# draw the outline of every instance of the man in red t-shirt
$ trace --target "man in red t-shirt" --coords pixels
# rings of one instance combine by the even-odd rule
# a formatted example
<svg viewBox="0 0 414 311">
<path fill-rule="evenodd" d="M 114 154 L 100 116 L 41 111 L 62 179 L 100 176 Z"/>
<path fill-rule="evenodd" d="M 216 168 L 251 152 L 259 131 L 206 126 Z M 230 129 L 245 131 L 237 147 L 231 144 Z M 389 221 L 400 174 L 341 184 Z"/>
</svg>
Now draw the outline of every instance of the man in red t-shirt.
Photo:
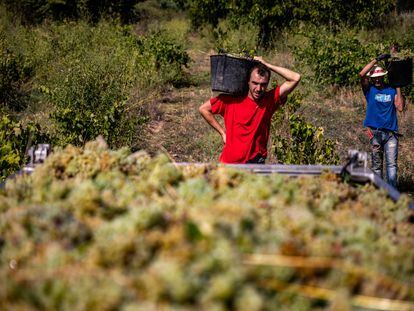
<svg viewBox="0 0 414 311">
<path fill-rule="evenodd" d="M 227 163 L 264 163 L 267 156 L 267 146 L 272 116 L 276 110 L 286 102 L 287 96 L 299 83 L 301 76 L 297 73 L 285 68 L 273 65 L 265 61 L 260 57 L 254 57 L 259 63 L 252 68 L 248 85 L 248 91 L 247 95 L 237 97 L 235 96 L 222 94 L 216 97 L 210 99 L 200 106 L 199 111 L 206 121 L 221 135 L 224 146 L 222 153 L 220 157 L 220 162 Z M 286 80 L 279 86 L 269 91 L 266 91 L 269 83 L 271 71 L 275 72 Z M 224 118 L 224 129 L 215 118 L 216 113 L 220 115 Z"/>
</svg>

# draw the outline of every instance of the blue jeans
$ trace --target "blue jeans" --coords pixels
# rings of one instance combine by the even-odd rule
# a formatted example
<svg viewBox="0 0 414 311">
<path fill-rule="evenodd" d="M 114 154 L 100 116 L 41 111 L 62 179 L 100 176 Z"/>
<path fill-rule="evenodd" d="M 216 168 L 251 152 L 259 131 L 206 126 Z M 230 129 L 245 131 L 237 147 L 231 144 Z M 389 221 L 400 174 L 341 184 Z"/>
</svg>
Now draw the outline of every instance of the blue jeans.
<svg viewBox="0 0 414 311">
<path fill-rule="evenodd" d="M 370 141 L 372 156 L 372 168 L 374 172 L 382 178 L 383 178 L 383 159 L 385 154 L 386 171 L 387 175 L 387 182 L 394 187 L 398 186 L 397 185 L 397 169 L 398 147 L 398 140 L 397 136 L 394 132 L 383 130 L 378 129 L 376 130 L 372 130 L 373 136 Z"/>
</svg>

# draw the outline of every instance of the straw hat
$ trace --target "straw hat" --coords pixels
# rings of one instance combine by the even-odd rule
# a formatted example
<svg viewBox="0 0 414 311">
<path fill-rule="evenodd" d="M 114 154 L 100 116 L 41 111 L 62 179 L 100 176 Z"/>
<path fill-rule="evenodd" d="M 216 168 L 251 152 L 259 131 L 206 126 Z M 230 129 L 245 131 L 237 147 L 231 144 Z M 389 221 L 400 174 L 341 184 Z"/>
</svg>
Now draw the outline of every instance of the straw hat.
<svg viewBox="0 0 414 311">
<path fill-rule="evenodd" d="M 388 72 L 381 67 L 379 66 L 375 66 L 367 73 L 367 77 L 372 78 L 378 77 L 385 76 Z"/>
</svg>

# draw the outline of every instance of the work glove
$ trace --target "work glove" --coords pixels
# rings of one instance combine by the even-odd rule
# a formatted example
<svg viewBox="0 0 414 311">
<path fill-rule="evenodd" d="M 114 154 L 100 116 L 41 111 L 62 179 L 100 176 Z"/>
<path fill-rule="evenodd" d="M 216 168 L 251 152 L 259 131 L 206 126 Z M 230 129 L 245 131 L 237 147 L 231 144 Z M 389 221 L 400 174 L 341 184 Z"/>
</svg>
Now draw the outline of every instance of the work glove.
<svg viewBox="0 0 414 311">
<path fill-rule="evenodd" d="M 383 54 L 379 55 L 377 58 L 376 56 L 376 61 L 379 61 L 390 58 L 392 56 L 389 54 Z"/>
</svg>

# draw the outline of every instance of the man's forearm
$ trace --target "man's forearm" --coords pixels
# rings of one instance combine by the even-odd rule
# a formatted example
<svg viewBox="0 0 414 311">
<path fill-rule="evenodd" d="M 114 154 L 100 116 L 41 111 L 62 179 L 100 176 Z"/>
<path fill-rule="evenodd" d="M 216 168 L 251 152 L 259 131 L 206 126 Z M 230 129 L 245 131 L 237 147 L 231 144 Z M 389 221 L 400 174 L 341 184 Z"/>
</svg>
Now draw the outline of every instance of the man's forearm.
<svg viewBox="0 0 414 311">
<path fill-rule="evenodd" d="M 402 96 L 401 90 L 398 86 L 396 89 L 397 92 L 394 103 L 396 108 L 399 112 L 402 112 L 404 107 L 404 100 Z"/>
<path fill-rule="evenodd" d="M 263 58 L 259 57 L 255 57 L 255 61 L 256 60 L 260 61 L 263 64 L 270 70 L 274 72 L 282 77 L 286 80 L 280 85 L 279 94 L 282 97 L 286 96 L 294 90 L 300 82 L 301 76 L 300 74 L 293 71 L 289 69 L 271 64 L 263 60 Z"/>
<path fill-rule="evenodd" d="M 214 128 L 221 136 L 224 143 L 225 143 L 226 139 L 226 134 L 225 130 L 216 119 L 211 111 L 211 105 L 209 101 L 206 101 L 201 107 L 200 105 L 199 111 L 202 116 L 207 122 L 210 126 Z"/>
<path fill-rule="evenodd" d="M 300 74 L 293 71 L 289 69 L 271 64 L 258 57 L 259 58 L 255 58 L 264 64 L 264 65 L 272 71 L 284 78 L 285 80 L 293 82 L 299 82 L 301 77 Z"/>
<path fill-rule="evenodd" d="M 225 131 L 223 127 L 221 126 L 212 113 L 205 111 L 202 112 L 200 111 L 203 117 L 211 127 L 213 127 L 220 135 L 224 135 L 225 133 Z"/>
<path fill-rule="evenodd" d="M 364 67 L 359 74 L 361 78 L 365 77 L 366 75 L 377 62 L 377 61 L 378 60 L 374 59 Z"/>
</svg>

